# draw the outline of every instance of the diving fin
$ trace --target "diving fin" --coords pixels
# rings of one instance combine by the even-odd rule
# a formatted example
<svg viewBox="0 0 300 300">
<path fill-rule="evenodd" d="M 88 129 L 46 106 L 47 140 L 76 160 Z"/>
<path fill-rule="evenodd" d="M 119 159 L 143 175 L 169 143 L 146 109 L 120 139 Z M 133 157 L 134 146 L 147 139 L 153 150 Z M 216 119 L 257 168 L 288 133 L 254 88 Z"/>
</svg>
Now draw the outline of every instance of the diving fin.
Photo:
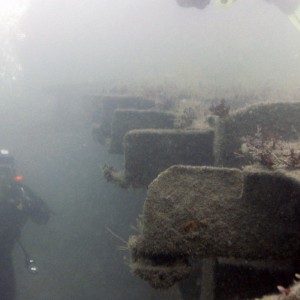
<svg viewBox="0 0 300 300">
<path fill-rule="evenodd" d="M 232 6 L 236 0 L 216 0 L 216 3 L 221 6 L 225 8 L 228 8 Z"/>
<path fill-rule="evenodd" d="M 288 17 L 292 24 L 300 31 L 300 4 L 296 9 L 293 14 L 289 15 Z"/>
</svg>

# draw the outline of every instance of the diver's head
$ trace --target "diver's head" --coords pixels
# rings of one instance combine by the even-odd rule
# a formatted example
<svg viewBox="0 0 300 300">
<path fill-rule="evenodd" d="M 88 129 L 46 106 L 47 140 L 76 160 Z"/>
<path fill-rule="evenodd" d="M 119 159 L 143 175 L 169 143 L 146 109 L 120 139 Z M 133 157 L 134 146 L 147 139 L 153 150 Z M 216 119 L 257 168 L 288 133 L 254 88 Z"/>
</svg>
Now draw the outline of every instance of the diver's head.
<svg viewBox="0 0 300 300">
<path fill-rule="evenodd" d="M 9 197 L 11 197 L 13 182 L 15 181 L 16 171 L 15 172 L 14 158 L 9 152 L 9 151 L 4 149 L 0 149 L 0 201 Z"/>
<path fill-rule="evenodd" d="M 14 157 L 10 154 L 8 150 L 2 149 L 0 149 L 0 180 L 8 179 L 10 180 L 14 178 L 16 174 L 14 161 Z"/>
</svg>

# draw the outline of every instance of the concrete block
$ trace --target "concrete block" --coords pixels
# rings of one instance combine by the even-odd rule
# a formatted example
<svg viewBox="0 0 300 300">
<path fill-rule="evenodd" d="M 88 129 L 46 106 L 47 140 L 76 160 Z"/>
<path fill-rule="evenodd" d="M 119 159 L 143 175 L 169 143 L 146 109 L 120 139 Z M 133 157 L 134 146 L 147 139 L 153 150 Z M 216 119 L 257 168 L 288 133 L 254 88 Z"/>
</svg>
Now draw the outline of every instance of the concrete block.
<svg viewBox="0 0 300 300">
<path fill-rule="evenodd" d="M 246 164 L 245 160 L 241 157 L 234 154 L 239 151 L 242 143 L 241 138 L 250 135 L 254 135 L 257 130 L 257 126 L 261 127 L 263 131 L 282 138 L 288 141 L 294 140 L 300 138 L 300 103 L 270 103 L 253 105 L 236 112 L 228 117 L 223 119 L 219 119 L 216 128 L 214 152 L 215 151 L 216 166 L 239 167 Z"/>
<path fill-rule="evenodd" d="M 213 155 L 213 144 L 214 132 L 212 129 L 190 130 L 144 129 L 146 130 L 133 130 L 128 132 L 125 136 L 125 175 L 126 179 L 132 186 L 139 187 L 145 187 L 162 171 L 175 164 L 192 165 L 213 165 L 214 160 Z"/>
<path fill-rule="evenodd" d="M 300 171 L 276 171 L 272 172 L 252 167 L 244 170 L 224 168 L 185 166 L 172 166 L 160 174 L 149 186 L 146 200 L 144 205 L 142 230 L 140 235 L 132 237 L 129 241 L 132 256 L 134 272 L 155 286 L 166 287 L 187 276 L 190 258 L 224 257 L 251 260 L 273 260 L 298 259 L 300 251 Z M 153 275 L 159 267 L 159 276 L 153 276 L 146 271 L 149 264 Z"/>
<path fill-rule="evenodd" d="M 100 116 L 96 118 L 99 119 L 100 124 L 100 128 L 97 132 L 100 136 L 95 140 L 100 140 L 105 138 L 109 138 L 111 134 L 111 125 L 114 111 L 117 109 L 127 109 L 131 108 L 138 109 L 149 109 L 155 107 L 155 101 L 150 99 L 146 99 L 142 97 L 130 96 L 104 96 L 99 98 L 99 109 L 98 109 Z"/>
<path fill-rule="evenodd" d="M 145 129 L 150 128 L 155 129 L 162 128 L 173 128 L 176 116 L 174 114 L 166 112 L 150 110 L 124 109 L 118 109 L 114 111 L 112 122 L 110 149 L 110 153 L 117 153 L 121 154 L 124 152 L 123 145 L 123 140 L 126 133 L 131 130 L 136 129 Z"/>
</svg>

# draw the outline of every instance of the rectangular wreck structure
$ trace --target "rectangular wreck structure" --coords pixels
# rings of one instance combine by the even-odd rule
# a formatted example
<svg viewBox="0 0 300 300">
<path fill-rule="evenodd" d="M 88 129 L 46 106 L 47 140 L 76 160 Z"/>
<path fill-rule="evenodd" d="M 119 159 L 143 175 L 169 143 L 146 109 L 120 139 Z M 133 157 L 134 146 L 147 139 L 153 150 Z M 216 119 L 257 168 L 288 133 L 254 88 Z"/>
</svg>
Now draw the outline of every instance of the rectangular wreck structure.
<svg viewBox="0 0 300 300">
<path fill-rule="evenodd" d="M 99 126 L 94 134 L 99 136 L 94 138 L 100 141 L 105 138 L 109 138 L 111 135 L 111 125 L 114 111 L 117 109 L 149 109 L 155 107 L 155 101 L 151 99 L 147 99 L 143 97 L 133 96 L 122 96 L 111 95 L 107 96 L 103 96 L 97 100 L 98 110 L 98 114 L 96 122 L 99 122 Z"/>
<path fill-rule="evenodd" d="M 123 142 L 125 134 L 129 131 L 135 129 L 159 129 L 174 128 L 174 124 L 176 116 L 173 113 L 154 110 L 123 109 L 118 109 L 114 111 L 112 122 L 111 133 L 110 152 L 122 154 L 124 151 L 123 146 Z"/>
<path fill-rule="evenodd" d="M 160 174 L 150 185 L 144 206 L 142 230 L 140 235 L 132 237 L 129 241 L 133 262 L 132 267 L 134 272 L 142 278 L 148 281 L 154 288 L 166 288 L 189 275 L 189 258 L 204 258 L 213 257 L 236 258 L 248 260 L 279 260 L 289 259 L 298 260 L 300 251 L 300 171 L 279 171 L 273 172 L 252 168 L 245 170 L 209 167 L 173 166 Z"/>
<path fill-rule="evenodd" d="M 286 141 L 298 140 L 300 136 L 300 102 L 295 103 L 269 103 L 253 105 L 240 110 L 225 118 L 218 120 L 216 128 L 215 144 L 214 149 L 215 153 L 216 165 L 232 167 L 239 167 L 248 163 L 243 156 L 237 155 L 241 150 L 242 138 L 255 135 L 259 129 L 267 137 L 276 139 L 279 138 Z"/>
<path fill-rule="evenodd" d="M 147 129 L 141 130 L 133 130 L 128 132 L 125 137 L 125 178 L 132 186 L 139 187 L 145 187 L 162 171 L 175 164 L 192 165 L 213 165 L 214 160 L 213 155 L 213 147 L 214 131 L 210 129 L 188 130 L 177 130 L 157 129 L 155 130 Z"/>
</svg>

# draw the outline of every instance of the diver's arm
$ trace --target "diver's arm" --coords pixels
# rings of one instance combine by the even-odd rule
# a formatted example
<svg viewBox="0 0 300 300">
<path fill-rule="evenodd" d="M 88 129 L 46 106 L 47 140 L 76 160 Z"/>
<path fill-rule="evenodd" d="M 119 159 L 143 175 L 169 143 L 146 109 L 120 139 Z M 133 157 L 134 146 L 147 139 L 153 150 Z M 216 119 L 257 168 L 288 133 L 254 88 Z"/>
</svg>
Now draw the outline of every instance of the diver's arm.
<svg viewBox="0 0 300 300">
<path fill-rule="evenodd" d="M 30 218 L 34 223 L 39 224 L 45 224 L 49 221 L 51 213 L 51 211 L 45 202 L 39 197 L 28 187 L 22 184 L 21 187 L 23 189 L 24 193 L 25 200 L 26 202 L 27 212 Z"/>
</svg>

